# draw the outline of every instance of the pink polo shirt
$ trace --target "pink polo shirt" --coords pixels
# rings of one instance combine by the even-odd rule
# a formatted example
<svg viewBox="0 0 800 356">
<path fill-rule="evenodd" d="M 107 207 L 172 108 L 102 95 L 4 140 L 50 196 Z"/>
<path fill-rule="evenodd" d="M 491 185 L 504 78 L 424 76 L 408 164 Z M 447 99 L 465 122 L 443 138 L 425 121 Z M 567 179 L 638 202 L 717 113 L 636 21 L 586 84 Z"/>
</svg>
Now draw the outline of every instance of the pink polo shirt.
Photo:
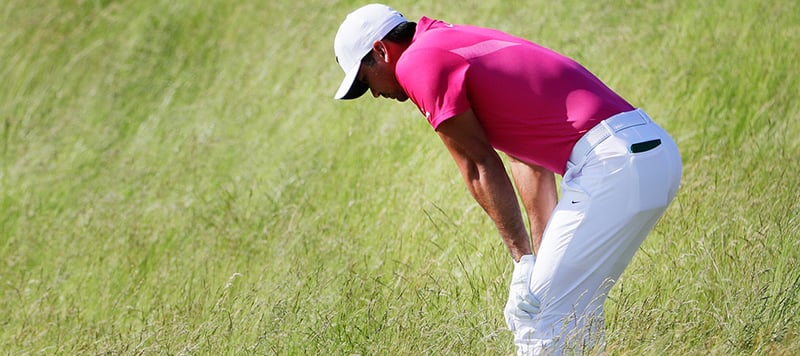
<svg viewBox="0 0 800 356">
<path fill-rule="evenodd" d="M 621 112 L 633 110 L 632 106 L 578 63 L 560 54 L 529 41 L 495 30 L 463 25 L 454 25 L 425 17 L 419 20 L 413 41 L 397 62 L 395 77 L 435 130 L 444 121 L 471 108 L 479 119 L 490 143 L 495 149 L 505 152 L 521 160 L 542 166 L 563 176 L 573 146 L 581 136 L 600 121 Z"/>
</svg>

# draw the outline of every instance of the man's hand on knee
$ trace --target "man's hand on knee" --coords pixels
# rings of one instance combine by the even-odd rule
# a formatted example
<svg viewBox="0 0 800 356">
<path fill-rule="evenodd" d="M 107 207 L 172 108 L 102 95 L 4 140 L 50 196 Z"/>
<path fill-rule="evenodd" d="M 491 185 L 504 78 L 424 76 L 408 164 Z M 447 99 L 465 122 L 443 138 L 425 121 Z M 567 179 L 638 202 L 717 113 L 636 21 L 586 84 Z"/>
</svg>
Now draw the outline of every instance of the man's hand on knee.
<svg viewBox="0 0 800 356">
<path fill-rule="evenodd" d="M 530 291 L 530 281 L 535 261 L 535 255 L 525 255 L 521 257 L 519 262 L 515 262 L 511 283 L 509 290 L 509 296 L 504 311 L 506 322 L 510 330 L 514 333 L 521 322 L 532 320 L 534 315 L 540 313 L 540 304 L 538 300 Z"/>
</svg>

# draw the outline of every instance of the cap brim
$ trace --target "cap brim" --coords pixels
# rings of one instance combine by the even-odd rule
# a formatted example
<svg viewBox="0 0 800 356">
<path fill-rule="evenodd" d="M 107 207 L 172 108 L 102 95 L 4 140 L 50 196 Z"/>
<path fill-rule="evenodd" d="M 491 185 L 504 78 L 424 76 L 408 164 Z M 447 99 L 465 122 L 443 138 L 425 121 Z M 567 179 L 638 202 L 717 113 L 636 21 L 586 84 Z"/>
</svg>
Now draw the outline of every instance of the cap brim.
<svg viewBox="0 0 800 356">
<path fill-rule="evenodd" d="M 344 100 L 355 99 L 363 95 L 368 90 L 368 86 L 360 81 L 356 80 L 357 75 L 360 67 L 360 63 L 349 71 L 347 73 L 335 95 L 334 98 L 338 100 Z"/>
</svg>

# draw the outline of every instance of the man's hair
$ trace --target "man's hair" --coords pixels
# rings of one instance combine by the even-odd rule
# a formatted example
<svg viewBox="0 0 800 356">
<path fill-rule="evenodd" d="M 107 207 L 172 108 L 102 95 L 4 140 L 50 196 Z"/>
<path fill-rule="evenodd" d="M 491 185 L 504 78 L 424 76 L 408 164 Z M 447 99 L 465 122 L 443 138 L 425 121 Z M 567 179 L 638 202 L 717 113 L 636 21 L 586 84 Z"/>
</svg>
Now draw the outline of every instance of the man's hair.
<svg viewBox="0 0 800 356">
<path fill-rule="evenodd" d="M 401 44 L 406 44 L 411 42 L 416 31 L 416 22 L 407 21 L 396 26 L 387 34 L 383 38 L 382 40 L 389 41 Z M 375 62 L 372 56 L 372 50 L 362 58 L 362 63 L 371 67 Z"/>
<path fill-rule="evenodd" d="M 383 39 L 397 43 L 403 44 L 410 43 L 416 31 L 416 22 L 404 22 L 394 27 Z"/>
</svg>

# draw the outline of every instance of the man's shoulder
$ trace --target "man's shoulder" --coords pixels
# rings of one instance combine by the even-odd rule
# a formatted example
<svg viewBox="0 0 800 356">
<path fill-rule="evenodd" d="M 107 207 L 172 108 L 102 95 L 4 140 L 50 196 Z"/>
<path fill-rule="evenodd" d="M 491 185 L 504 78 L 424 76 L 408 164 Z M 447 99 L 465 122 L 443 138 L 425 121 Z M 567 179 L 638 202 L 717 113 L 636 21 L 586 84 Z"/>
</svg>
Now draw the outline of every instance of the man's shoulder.
<svg viewBox="0 0 800 356">
<path fill-rule="evenodd" d="M 441 69 L 459 65 L 465 60 L 455 53 L 449 48 L 432 44 L 418 43 L 420 44 L 413 44 L 406 49 L 397 61 L 396 70 L 399 76 L 406 73 L 418 73 L 422 68 L 426 68 L 430 69 L 435 68 Z"/>
</svg>

